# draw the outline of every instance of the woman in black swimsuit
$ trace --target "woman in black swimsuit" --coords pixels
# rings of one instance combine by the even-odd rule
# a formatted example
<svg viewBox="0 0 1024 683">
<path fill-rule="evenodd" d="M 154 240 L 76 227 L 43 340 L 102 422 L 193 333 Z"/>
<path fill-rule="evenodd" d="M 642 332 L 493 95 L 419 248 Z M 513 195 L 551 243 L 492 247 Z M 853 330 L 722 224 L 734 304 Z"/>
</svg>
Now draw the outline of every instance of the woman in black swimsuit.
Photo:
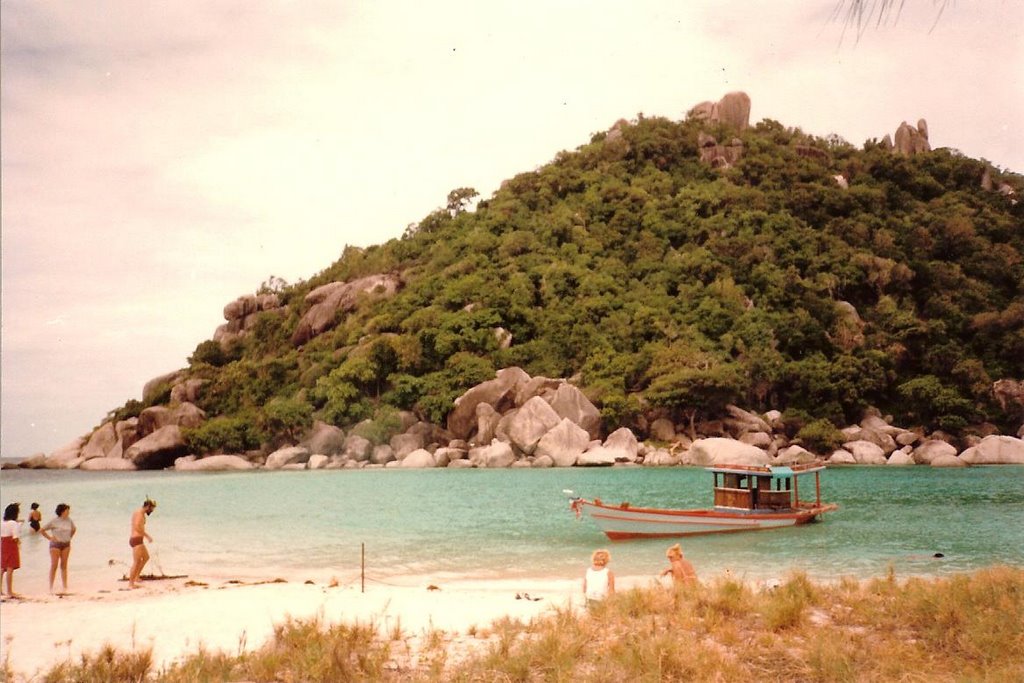
<svg viewBox="0 0 1024 683">
<path fill-rule="evenodd" d="M 39 533 L 41 526 L 41 514 L 38 509 L 40 504 L 34 502 L 30 505 L 31 509 L 28 520 L 29 524 L 33 531 Z"/>
</svg>

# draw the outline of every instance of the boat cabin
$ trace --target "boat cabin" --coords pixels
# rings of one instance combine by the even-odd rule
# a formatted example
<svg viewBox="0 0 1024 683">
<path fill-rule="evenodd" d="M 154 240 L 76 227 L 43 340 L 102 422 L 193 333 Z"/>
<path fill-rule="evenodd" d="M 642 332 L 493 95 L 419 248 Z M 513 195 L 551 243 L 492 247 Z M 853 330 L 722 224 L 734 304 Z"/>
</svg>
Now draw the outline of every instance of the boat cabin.
<svg viewBox="0 0 1024 683">
<path fill-rule="evenodd" d="M 826 468 L 820 461 L 801 465 L 785 466 L 755 466 L 729 465 L 707 468 L 712 473 L 714 480 L 714 507 L 732 510 L 776 512 L 821 505 L 819 473 Z M 800 476 L 814 474 L 814 501 L 800 501 L 798 480 Z"/>
</svg>

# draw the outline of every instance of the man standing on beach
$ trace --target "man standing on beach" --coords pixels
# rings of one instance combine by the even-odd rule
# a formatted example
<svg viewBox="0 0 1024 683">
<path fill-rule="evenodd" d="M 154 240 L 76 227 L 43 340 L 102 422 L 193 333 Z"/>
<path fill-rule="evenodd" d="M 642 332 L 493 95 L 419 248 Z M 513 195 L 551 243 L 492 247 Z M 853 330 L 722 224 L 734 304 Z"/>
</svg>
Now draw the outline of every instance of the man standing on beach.
<svg viewBox="0 0 1024 683">
<path fill-rule="evenodd" d="M 143 568 L 149 559 L 149 554 L 144 542 L 146 540 L 153 542 L 152 538 L 145 530 L 147 518 L 156 508 L 156 502 L 147 498 L 139 509 L 132 514 L 129 544 L 132 549 L 133 561 L 129 578 L 129 589 L 135 589 Z"/>
</svg>

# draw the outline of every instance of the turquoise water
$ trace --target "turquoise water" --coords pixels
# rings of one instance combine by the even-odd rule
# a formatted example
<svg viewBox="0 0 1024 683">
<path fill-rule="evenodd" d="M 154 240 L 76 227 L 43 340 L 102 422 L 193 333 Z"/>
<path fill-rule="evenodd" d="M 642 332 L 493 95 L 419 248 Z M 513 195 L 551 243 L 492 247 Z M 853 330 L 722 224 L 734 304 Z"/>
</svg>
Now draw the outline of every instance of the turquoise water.
<svg viewBox="0 0 1024 683">
<path fill-rule="evenodd" d="M 6 470 L 0 475 L 2 503 L 21 501 L 23 518 L 31 501 L 39 501 L 46 521 L 59 501 L 69 503 L 79 531 L 71 555 L 72 590 L 115 589 L 130 556 L 127 540 L 130 514 L 148 494 L 160 503 L 150 521 L 154 572 L 217 579 L 292 579 L 358 581 L 363 547 L 368 581 L 399 583 L 493 578 L 574 578 L 580 574 L 594 548 L 609 546 L 619 575 L 650 575 L 665 567 L 664 550 L 671 542 L 659 539 L 610 543 L 588 520 L 576 521 L 562 489 L 612 502 L 675 507 L 709 506 L 711 474 L 697 468 L 635 469 L 390 470 L 228 473 L 29 471 Z M 795 567 L 817 577 L 881 575 L 891 566 L 900 574 L 942 574 L 1002 563 L 1024 567 L 1024 467 L 1008 466 L 951 470 L 924 468 L 836 468 L 823 473 L 822 497 L 841 506 L 818 524 L 756 533 L 693 537 L 683 541 L 684 551 L 703 577 L 729 570 L 751 578 L 779 577 Z M 16 576 L 19 591 L 45 591 L 48 560 L 45 540 L 30 536 L 23 541 L 23 566 Z"/>
</svg>

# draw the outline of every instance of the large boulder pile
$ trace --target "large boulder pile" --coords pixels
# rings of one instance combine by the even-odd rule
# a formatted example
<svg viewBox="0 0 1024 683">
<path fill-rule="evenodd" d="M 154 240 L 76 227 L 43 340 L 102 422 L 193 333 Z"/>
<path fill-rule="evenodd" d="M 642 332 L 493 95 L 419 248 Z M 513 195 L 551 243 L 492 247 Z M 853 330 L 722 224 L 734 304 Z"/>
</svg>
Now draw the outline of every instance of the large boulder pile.
<svg viewBox="0 0 1024 683">
<path fill-rule="evenodd" d="M 257 469 L 304 470 L 355 468 L 503 468 L 510 467 L 635 466 L 792 465 L 823 459 L 832 465 L 964 467 L 972 465 L 1024 464 L 1024 439 L 997 434 L 993 425 L 981 425 L 962 443 L 940 432 L 929 434 L 895 426 L 873 409 L 868 411 L 859 423 L 842 428 L 842 447 L 830 452 L 815 452 L 793 437 L 778 410 L 758 414 L 730 404 L 719 420 L 674 422 L 666 411 L 656 410 L 638 419 L 632 428 L 622 427 L 603 438 L 600 412 L 582 390 L 564 378 L 532 377 L 518 366 L 499 370 L 493 378 L 470 388 L 455 400 L 444 427 L 423 421 L 410 411 L 397 413 L 397 432 L 389 432 L 386 444 L 377 442 L 384 430 L 369 420 L 356 425 L 347 433 L 338 427 L 317 421 L 298 441 L 255 452 L 198 456 L 189 452 L 181 430 L 201 423 L 206 415 L 190 401 L 148 407 L 136 417 L 107 423 L 49 454 L 34 455 L 20 465 L 27 468 L 66 468 L 123 470 L 172 468 L 185 471 L 205 471 Z M 171 373 L 149 383 L 150 391 L 163 393 L 170 384 L 172 395 L 189 396 L 188 380 L 183 373 Z M 1020 383 L 1005 380 L 997 389 L 1008 405 L 1019 396 Z"/>
</svg>

